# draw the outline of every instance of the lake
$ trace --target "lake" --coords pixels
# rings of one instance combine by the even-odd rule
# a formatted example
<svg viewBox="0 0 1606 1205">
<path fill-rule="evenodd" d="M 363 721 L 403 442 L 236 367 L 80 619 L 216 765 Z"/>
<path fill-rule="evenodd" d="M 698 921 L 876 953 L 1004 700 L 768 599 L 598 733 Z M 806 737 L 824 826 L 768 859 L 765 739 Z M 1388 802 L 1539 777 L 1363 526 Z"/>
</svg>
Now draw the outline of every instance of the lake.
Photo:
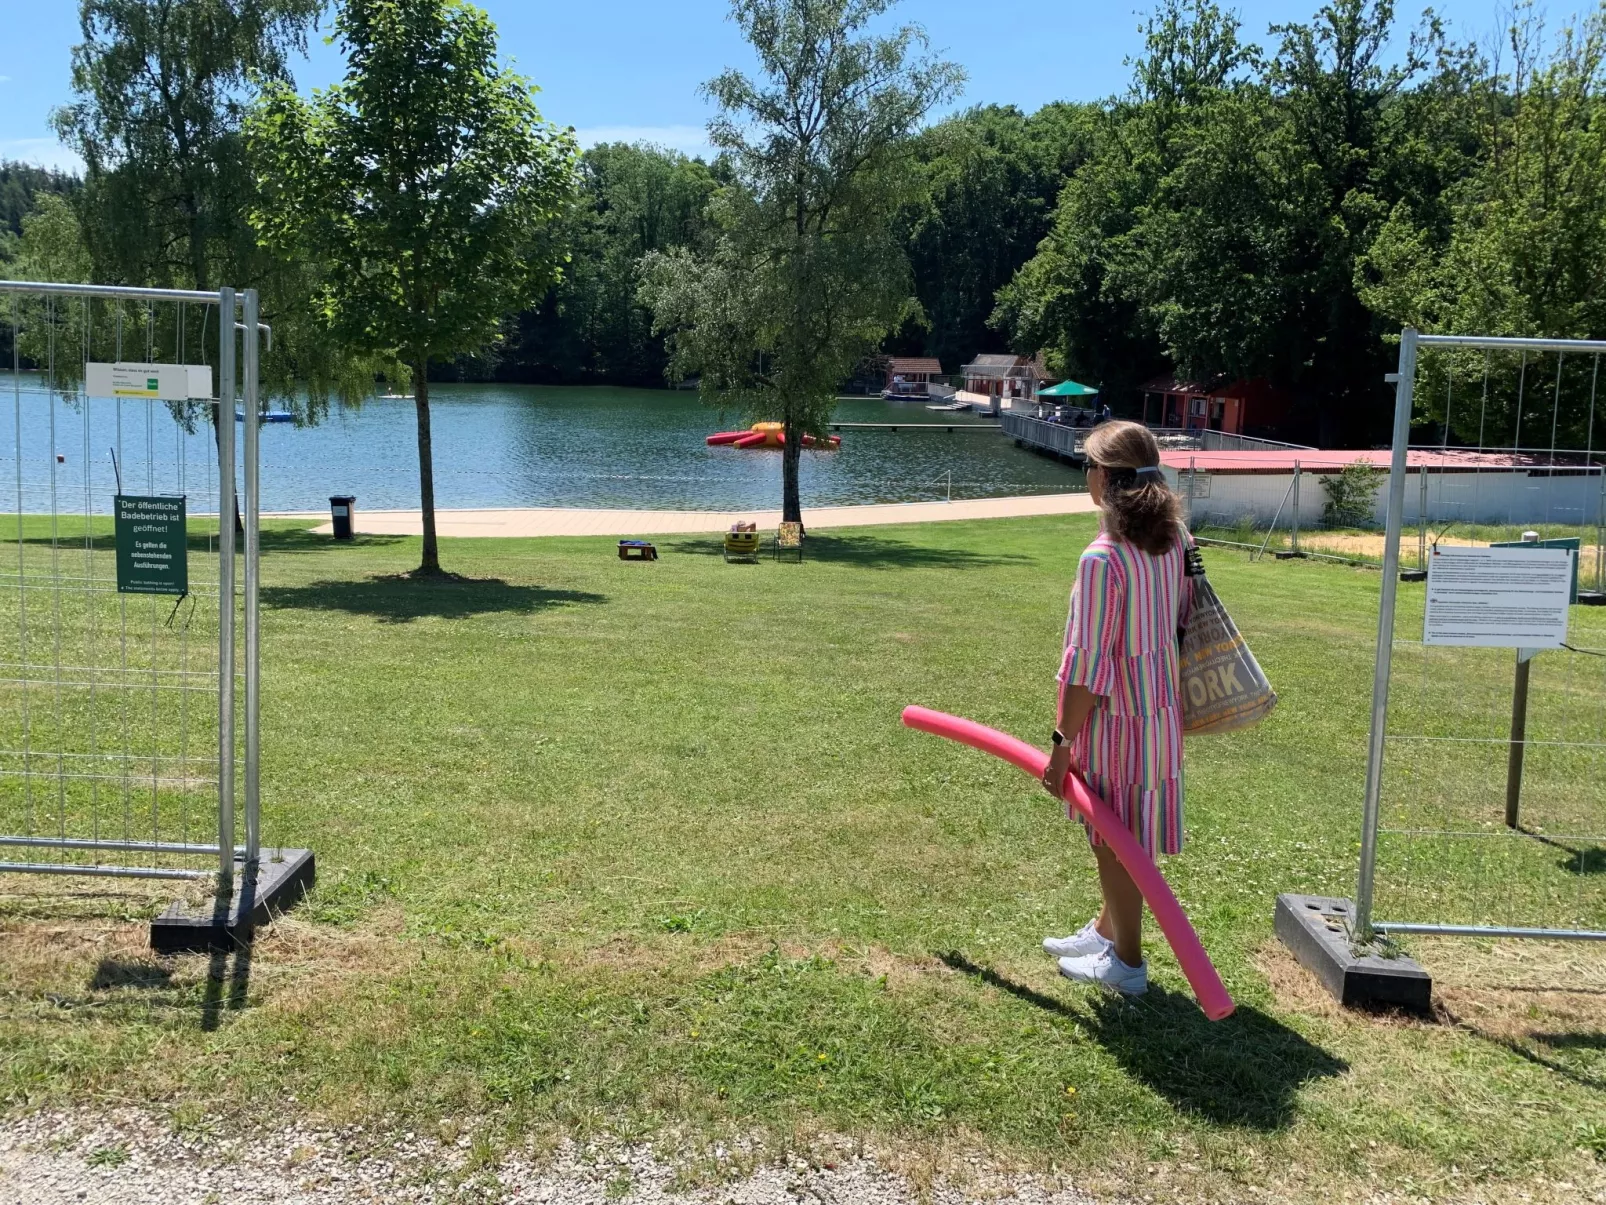
<svg viewBox="0 0 1606 1205">
<path fill-rule="evenodd" d="M 780 453 L 705 446 L 707 434 L 749 425 L 704 405 L 693 392 L 620 388 L 437 384 L 431 388 L 436 500 L 439 508 L 572 507 L 728 510 L 780 505 Z M 159 402 L 92 400 L 87 428 L 82 403 L 49 403 L 36 378 L 25 373 L 17 390 L 7 373 L 0 385 L 0 487 L 15 498 L 17 415 L 21 414 L 24 510 L 48 510 L 51 454 L 64 456 L 57 471 L 57 491 L 77 495 L 63 507 L 82 511 L 85 492 L 83 464 L 89 464 L 94 510 L 107 512 L 115 483 L 110 448 L 119 447 L 117 472 L 129 492 L 188 492 L 198 513 L 213 490 L 210 429 L 183 434 Z M 1079 471 L 1014 446 L 1002 433 L 848 431 L 838 452 L 804 452 L 800 484 L 805 507 L 931 500 L 965 498 L 1072 491 L 1085 488 Z M 318 428 L 269 423 L 261 429 L 262 508 L 266 511 L 325 511 L 330 494 L 355 494 L 362 510 L 411 509 L 418 505 L 415 409 L 410 399 L 374 399 L 353 410 L 334 410 Z M 982 416 L 937 414 L 917 405 L 871 399 L 840 400 L 835 417 L 842 422 L 976 423 Z"/>
</svg>

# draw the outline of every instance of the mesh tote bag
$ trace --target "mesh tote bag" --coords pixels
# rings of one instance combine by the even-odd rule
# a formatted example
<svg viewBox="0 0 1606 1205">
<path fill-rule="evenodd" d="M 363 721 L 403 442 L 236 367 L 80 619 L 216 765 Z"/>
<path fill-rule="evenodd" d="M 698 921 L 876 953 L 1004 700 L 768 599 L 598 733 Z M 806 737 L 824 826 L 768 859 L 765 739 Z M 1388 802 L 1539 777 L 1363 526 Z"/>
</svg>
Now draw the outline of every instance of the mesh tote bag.
<svg viewBox="0 0 1606 1205">
<path fill-rule="evenodd" d="M 1206 577 L 1200 552 L 1189 538 L 1184 560 L 1184 571 L 1193 588 L 1191 610 L 1186 624 L 1179 629 L 1180 688 L 1184 735 L 1223 733 L 1253 726 L 1270 713 L 1277 701 L 1276 693 Z"/>
</svg>

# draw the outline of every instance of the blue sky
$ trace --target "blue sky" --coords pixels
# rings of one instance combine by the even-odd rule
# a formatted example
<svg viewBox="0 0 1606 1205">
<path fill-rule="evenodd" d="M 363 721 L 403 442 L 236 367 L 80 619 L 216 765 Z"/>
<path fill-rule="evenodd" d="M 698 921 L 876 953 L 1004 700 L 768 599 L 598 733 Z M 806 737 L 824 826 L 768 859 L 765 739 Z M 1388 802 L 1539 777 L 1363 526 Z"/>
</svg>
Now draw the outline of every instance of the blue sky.
<svg viewBox="0 0 1606 1205">
<path fill-rule="evenodd" d="M 646 139 L 695 153 L 703 149 L 708 107 L 697 95 L 697 86 L 726 66 L 746 66 L 750 61 L 721 0 L 482 0 L 500 29 L 502 53 L 543 88 L 540 101 L 545 117 L 576 128 L 583 142 Z M 925 25 L 935 48 L 964 66 L 970 78 L 960 104 L 1011 103 L 1029 110 L 1056 99 L 1091 100 L 1125 88 L 1130 72 L 1124 61 L 1141 50 L 1140 24 L 1149 5 L 1127 0 L 905 0 L 893 16 Z M 67 166 L 75 164 L 49 131 L 49 111 L 69 99 L 69 53 L 79 34 L 74 0 L 0 0 L 0 157 Z M 1497 0 L 1442 0 L 1435 6 L 1459 37 L 1485 39 L 1497 26 Z M 1237 7 L 1249 36 L 1262 41 L 1268 23 L 1307 19 L 1319 2 L 1247 0 Z M 342 61 L 337 49 L 319 42 L 294 73 L 303 88 L 327 84 L 341 76 Z M 1421 5 L 1397 0 L 1401 12 L 1413 23 Z"/>
</svg>

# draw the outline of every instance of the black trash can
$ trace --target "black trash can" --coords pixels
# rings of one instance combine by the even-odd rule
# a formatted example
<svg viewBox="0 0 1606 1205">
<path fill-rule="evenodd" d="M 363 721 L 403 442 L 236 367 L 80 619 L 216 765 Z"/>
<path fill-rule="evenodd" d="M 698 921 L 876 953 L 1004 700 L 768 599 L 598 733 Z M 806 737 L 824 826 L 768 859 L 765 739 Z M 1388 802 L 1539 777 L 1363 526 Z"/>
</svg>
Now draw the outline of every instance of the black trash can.
<svg viewBox="0 0 1606 1205">
<path fill-rule="evenodd" d="M 350 540 L 354 538 L 354 511 L 355 497 L 347 495 L 330 496 L 333 536 L 337 540 Z"/>
</svg>

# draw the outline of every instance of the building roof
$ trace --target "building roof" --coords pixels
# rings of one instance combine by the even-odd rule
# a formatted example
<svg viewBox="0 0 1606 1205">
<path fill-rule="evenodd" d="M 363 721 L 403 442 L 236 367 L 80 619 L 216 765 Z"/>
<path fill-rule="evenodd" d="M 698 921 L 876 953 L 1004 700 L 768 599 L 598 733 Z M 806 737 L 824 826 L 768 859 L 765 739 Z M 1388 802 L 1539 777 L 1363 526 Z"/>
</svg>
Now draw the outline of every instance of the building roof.
<svg viewBox="0 0 1606 1205">
<path fill-rule="evenodd" d="M 1355 463 L 1369 463 L 1384 470 L 1390 466 L 1391 452 L 1386 449 L 1344 450 L 1288 449 L 1229 451 L 1191 451 L 1185 449 L 1161 451 L 1162 465 L 1183 472 L 1191 467 L 1200 472 L 1245 474 L 1260 473 L 1292 473 L 1296 463 L 1305 471 L 1322 473 L 1339 471 Z M 1437 469 L 1445 471 L 1520 470 L 1552 467 L 1548 456 L 1485 452 L 1453 448 L 1441 450 L 1410 450 L 1407 455 L 1408 467 Z M 1602 468 L 1556 463 L 1557 470 L 1600 473 Z"/>
<path fill-rule="evenodd" d="M 892 357 L 888 363 L 888 371 L 898 374 L 928 374 L 941 375 L 943 371 L 939 359 L 927 357 Z"/>
<path fill-rule="evenodd" d="M 1040 361 L 1034 357 L 1029 357 L 999 353 L 986 353 L 977 355 L 973 361 L 964 365 L 962 371 L 969 375 L 982 376 L 1004 376 L 1030 369 L 1034 375 L 1040 377 L 1046 375 L 1044 367 Z"/>
</svg>

